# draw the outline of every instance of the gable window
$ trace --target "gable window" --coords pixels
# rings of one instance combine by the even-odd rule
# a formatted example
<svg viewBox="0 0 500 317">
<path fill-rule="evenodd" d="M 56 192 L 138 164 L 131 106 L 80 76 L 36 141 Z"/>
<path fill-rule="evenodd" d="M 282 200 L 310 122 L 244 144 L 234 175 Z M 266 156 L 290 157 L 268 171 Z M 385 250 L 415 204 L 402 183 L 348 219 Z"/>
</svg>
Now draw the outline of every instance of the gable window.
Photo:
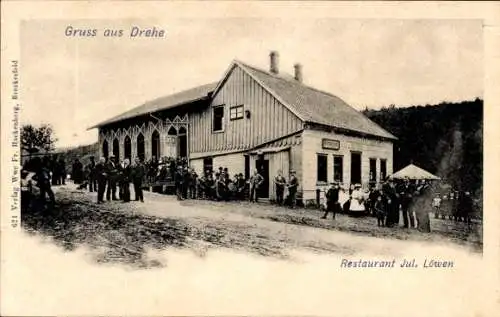
<svg viewBox="0 0 500 317">
<path fill-rule="evenodd" d="M 318 154 L 317 157 L 317 182 L 327 182 L 327 166 L 328 156 L 324 154 Z"/>
<path fill-rule="evenodd" d="M 243 105 L 239 105 L 230 108 L 230 120 L 235 120 L 244 118 L 243 117 Z"/>
<path fill-rule="evenodd" d="M 220 132 L 224 131 L 224 105 L 220 106 L 213 107 L 213 122 L 212 124 L 213 132 Z"/>
</svg>

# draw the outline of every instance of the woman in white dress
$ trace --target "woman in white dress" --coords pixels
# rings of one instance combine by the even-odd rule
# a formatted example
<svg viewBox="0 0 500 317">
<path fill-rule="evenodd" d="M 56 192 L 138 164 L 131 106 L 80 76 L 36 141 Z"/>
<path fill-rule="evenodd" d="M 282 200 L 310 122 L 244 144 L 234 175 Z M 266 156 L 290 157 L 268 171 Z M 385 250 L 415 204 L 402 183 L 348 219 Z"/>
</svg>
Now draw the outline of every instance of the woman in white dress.
<svg viewBox="0 0 500 317">
<path fill-rule="evenodd" d="M 349 210 L 351 215 L 364 215 L 365 211 L 364 200 L 364 194 L 362 190 L 361 191 L 361 186 L 360 184 L 356 184 L 352 193 L 351 197 L 351 201 Z"/>
</svg>

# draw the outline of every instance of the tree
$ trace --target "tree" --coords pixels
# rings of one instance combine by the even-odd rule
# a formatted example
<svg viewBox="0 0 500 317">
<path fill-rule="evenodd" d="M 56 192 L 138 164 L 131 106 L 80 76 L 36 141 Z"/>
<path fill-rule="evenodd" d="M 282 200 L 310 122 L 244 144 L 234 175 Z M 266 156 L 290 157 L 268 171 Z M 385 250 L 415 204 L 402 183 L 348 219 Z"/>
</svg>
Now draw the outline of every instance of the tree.
<svg viewBox="0 0 500 317">
<path fill-rule="evenodd" d="M 436 105 L 416 106 L 401 108 L 393 105 L 377 110 L 363 111 L 369 118 L 396 136 L 398 140 L 394 142 L 394 162 L 393 169 L 396 171 L 411 163 L 415 164 L 445 179 L 454 187 L 473 192 L 478 193 L 482 190 L 483 163 L 483 102 L 480 98 L 472 101 L 467 101 L 452 103 L 446 101 Z"/>
<path fill-rule="evenodd" d="M 54 145 L 57 140 L 54 136 L 53 130 L 51 126 L 47 124 L 43 124 L 39 127 L 34 126 L 29 124 L 30 125 L 23 125 L 21 129 L 21 149 L 26 151 L 31 154 L 43 150 L 48 152 L 54 149 Z"/>
</svg>

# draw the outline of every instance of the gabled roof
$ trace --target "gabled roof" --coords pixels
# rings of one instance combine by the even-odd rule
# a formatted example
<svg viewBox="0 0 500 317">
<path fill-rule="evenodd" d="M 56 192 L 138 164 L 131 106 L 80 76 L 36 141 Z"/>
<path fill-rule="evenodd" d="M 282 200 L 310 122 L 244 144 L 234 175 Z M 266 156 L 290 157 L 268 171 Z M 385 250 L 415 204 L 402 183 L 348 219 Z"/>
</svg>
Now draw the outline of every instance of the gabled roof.
<svg viewBox="0 0 500 317">
<path fill-rule="evenodd" d="M 207 98 L 210 93 L 214 90 L 218 82 L 216 82 L 196 87 L 173 94 L 158 98 L 147 102 L 126 112 L 98 124 L 88 129 L 92 129 L 112 123 L 151 113 L 176 107 L 188 103 Z"/>
<path fill-rule="evenodd" d="M 89 129 L 98 127 L 123 120 L 158 111 L 173 108 L 188 103 L 207 98 L 210 93 L 215 93 L 222 87 L 234 68 L 239 67 L 253 78 L 259 84 L 304 122 L 316 123 L 344 130 L 390 139 L 398 139 L 393 135 L 385 130 L 338 97 L 305 85 L 295 80 L 291 75 L 285 74 L 277 75 L 249 65 L 239 61 L 233 61 L 221 80 L 217 82 L 197 87 L 153 100 L 94 126 Z"/>
<path fill-rule="evenodd" d="M 331 94 L 307 86 L 293 79 L 291 79 L 265 71 L 238 61 L 237 64 L 294 113 L 303 121 L 330 126 L 346 130 L 353 131 L 384 138 L 397 139 L 396 137 L 372 121 L 363 114 L 350 106 L 340 98 Z"/>
</svg>

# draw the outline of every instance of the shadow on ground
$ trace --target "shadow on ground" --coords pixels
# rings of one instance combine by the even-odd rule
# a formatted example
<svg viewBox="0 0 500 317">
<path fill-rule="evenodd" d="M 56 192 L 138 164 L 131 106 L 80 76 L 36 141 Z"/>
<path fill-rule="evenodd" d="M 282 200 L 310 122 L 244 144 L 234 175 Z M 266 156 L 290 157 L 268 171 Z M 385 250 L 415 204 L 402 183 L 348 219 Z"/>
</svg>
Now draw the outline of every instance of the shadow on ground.
<svg viewBox="0 0 500 317">
<path fill-rule="evenodd" d="M 248 231 L 245 224 L 207 223 L 198 226 L 181 219 L 161 218 L 139 214 L 133 214 L 125 209 L 120 201 L 99 205 L 90 202 L 81 192 L 73 191 L 68 194 L 60 193 L 56 206 L 36 205 L 23 211 L 21 215 L 23 228 L 29 233 L 51 238 L 55 244 L 61 247 L 66 251 L 71 251 L 80 246 L 84 246 L 90 249 L 92 258 L 99 263 L 118 263 L 143 268 L 161 267 L 166 265 L 159 260 L 148 257 L 148 250 L 162 250 L 170 248 L 189 248 L 202 257 L 208 248 L 222 247 L 250 252 L 255 254 L 283 259 L 287 258 L 285 250 L 290 241 L 285 238 L 272 237 L 261 232 Z M 335 244 L 317 246 L 316 251 L 321 252 L 327 249 L 331 251 L 341 250 Z M 306 242 L 302 247 L 309 248 Z"/>
<path fill-rule="evenodd" d="M 23 228 L 29 233 L 51 238 L 56 244 L 68 252 L 82 246 L 89 250 L 92 258 L 99 263 L 117 263 L 140 268 L 150 268 L 166 266 L 165 261 L 151 256 L 150 250 L 163 250 L 171 248 L 182 248 L 191 250 L 202 257 L 208 249 L 220 247 L 281 259 L 290 259 L 288 253 L 290 249 L 305 249 L 318 253 L 331 253 L 350 255 L 356 252 L 349 246 L 319 239 L 309 240 L 288 235 L 285 228 L 272 231 L 266 226 L 257 226 L 252 220 L 239 222 L 210 217 L 210 209 L 242 214 L 255 219 L 264 219 L 279 223 L 347 232 L 365 236 L 381 237 L 405 240 L 429 241 L 437 244 L 451 242 L 469 247 L 473 251 L 482 252 L 482 239 L 480 230 L 468 230 L 459 224 L 431 218 L 432 233 L 428 234 L 401 228 L 379 228 L 372 217 L 356 218 L 339 215 L 335 221 L 320 219 L 321 212 L 312 210 L 298 209 L 291 211 L 280 207 L 255 205 L 243 203 L 219 203 L 204 201 L 186 201 L 181 204 L 185 206 L 197 206 L 209 211 L 207 218 L 149 216 L 135 210 L 137 205 L 114 202 L 98 205 L 92 202 L 90 197 L 81 191 L 69 190 L 58 191 L 56 206 L 50 207 L 43 205 L 35 205 L 23 211 L 21 215 Z"/>
<path fill-rule="evenodd" d="M 344 214 L 338 214 L 334 221 L 331 214 L 328 215 L 328 219 L 320 219 L 324 212 L 319 210 L 298 208 L 293 210 L 274 205 L 268 205 L 254 204 L 246 202 L 229 202 L 221 203 L 212 201 L 200 200 L 192 200 L 182 203 L 187 206 L 193 206 L 197 205 L 215 210 L 230 209 L 232 213 L 237 213 L 247 215 L 256 218 L 264 219 L 282 223 L 312 227 L 350 233 L 362 236 L 366 236 L 404 240 L 425 241 L 435 243 L 451 243 L 467 247 L 470 251 L 481 253 L 483 249 L 482 228 L 481 223 L 476 222 L 469 228 L 466 223 L 445 219 L 436 219 L 431 215 L 431 233 L 420 232 L 414 229 L 407 229 L 400 227 L 386 228 L 388 227 L 377 227 L 375 217 L 350 217 Z M 261 210 L 266 208 L 267 212 Z"/>
</svg>

